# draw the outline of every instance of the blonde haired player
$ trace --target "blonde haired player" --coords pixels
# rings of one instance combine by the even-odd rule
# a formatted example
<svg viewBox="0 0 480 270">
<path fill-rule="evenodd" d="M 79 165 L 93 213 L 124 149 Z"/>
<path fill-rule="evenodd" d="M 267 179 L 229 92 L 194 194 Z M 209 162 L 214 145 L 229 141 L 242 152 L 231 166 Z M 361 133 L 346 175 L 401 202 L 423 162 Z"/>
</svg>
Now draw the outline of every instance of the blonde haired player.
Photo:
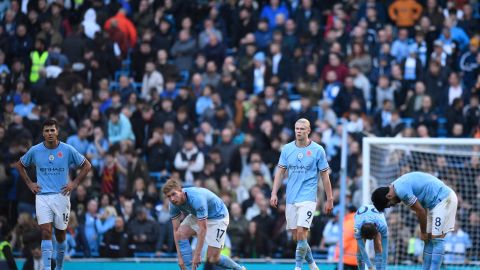
<svg viewBox="0 0 480 270">
<path fill-rule="evenodd" d="M 229 214 L 227 208 L 221 199 L 208 189 L 196 187 L 183 188 L 177 180 L 169 179 L 162 188 L 163 193 L 170 202 L 169 209 L 173 225 L 175 243 L 178 255 L 178 261 L 179 265 L 182 270 L 195 270 L 201 264 L 201 253 L 204 243 L 208 244 L 207 253 L 207 264 L 215 265 L 225 269 L 245 270 L 245 267 L 240 266 L 230 258 L 219 253 L 225 242 L 227 228 L 229 223 Z M 192 251 L 189 240 L 195 234 L 198 239 L 196 248 L 192 258 Z M 184 215 L 184 219 L 180 224 L 179 219 L 181 215 Z"/>
<path fill-rule="evenodd" d="M 330 213 L 333 208 L 333 198 L 331 185 L 328 171 L 329 167 L 323 147 L 309 139 L 309 135 L 311 131 L 310 122 L 304 118 L 296 120 L 295 127 L 295 140 L 285 145 L 282 150 L 278 164 L 278 168 L 274 180 L 271 196 L 270 203 L 272 207 L 277 207 L 278 201 L 277 193 L 280 187 L 284 173 L 288 171 L 288 177 L 286 185 L 286 213 L 287 229 L 292 231 L 297 241 L 296 253 L 295 257 L 296 265 L 295 270 L 301 270 L 304 258 L 312 269 L 318 269 L 313 258 L 310 247 L 307 241 L 308 232 L 311 224 L 316 207 L 318 184 L 318 176 L 321 176 L 327 197 L 327 201 L 325 205 L 325 212 Z"/>
</svg>

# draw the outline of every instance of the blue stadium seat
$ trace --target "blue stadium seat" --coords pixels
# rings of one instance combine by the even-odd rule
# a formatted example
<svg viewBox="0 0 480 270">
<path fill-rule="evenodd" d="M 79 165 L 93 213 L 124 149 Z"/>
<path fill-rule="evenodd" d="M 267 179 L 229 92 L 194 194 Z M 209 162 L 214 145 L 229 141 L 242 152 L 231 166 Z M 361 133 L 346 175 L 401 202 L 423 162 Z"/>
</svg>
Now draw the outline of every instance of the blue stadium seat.
<svg viewBox="0 0 480 270">
<path fill-rule="evenodd" d="M 442 117 L 440 119 L 439 117 L 437 121 L 438 123 L 437 136 L 440 137 L 446 137 L 448 132 L 446 128 L 447 119 Z"/>
<path fill-rule="evenodd" d="M 170 176 L 170 174 L 169 173 L 165 174 L 161 172 L 150 172 L 149 175 L 151 179 L 155 181 L 156 187 L 159 189 L 161 189 L 163 185 L 167 181 Z"/>
<path fill-rule="evenodd" d="M 412 118 L 403 118 L 401 119 L 403 123 L 404 123 L 406 128 L 410 128 L 413 127 L 414 119 Z"/>
<path fill-rule="evenodd" d="M 135 89 L 138 95 L 139 94 L 140 94 L 142 89 L 143 83 L 141 82 L 135 82 L 134 81 L 133 86 Z"/>
<path fill-rule="evenodd" d="M 110 93 L 112 91 L 116 91 L 119 90 L 119 83 L 114 81 L 112 82 L 110 82 L 109 89 Z"/>
</svg>

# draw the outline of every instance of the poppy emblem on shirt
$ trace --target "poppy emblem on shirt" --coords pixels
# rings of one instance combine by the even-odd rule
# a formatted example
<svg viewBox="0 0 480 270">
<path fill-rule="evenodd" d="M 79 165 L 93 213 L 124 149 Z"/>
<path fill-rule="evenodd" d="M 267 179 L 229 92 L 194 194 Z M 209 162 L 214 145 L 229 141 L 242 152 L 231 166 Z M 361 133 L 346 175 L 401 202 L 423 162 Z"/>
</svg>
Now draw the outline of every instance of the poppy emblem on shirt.
<svg viewBox="0 0 480 270">
<path fill-rule="evenodd" d="M 53 161 L 55 158 L 53 154 L 50 154 L 48 158 L 50 160 L 48 161 Z"/>
<path fill-rule="evenodd" d="M 307 156 L 311 156 L 312 154 L 313 153 L 309 150 L 307 150 L 306 154 Z"/>
<path fill-rule="evenodd" d="M 298 153 L 297 155 L 297 159 L 299 159 L 299 160 L 303 158 L 303 153 Z"/>
<path fill-rule="evenodd" d="M 60 159 L 61 158 L 63 157 L 63 153 L 61 151 L 57 153 L 57 155 Z"/>
</svg>

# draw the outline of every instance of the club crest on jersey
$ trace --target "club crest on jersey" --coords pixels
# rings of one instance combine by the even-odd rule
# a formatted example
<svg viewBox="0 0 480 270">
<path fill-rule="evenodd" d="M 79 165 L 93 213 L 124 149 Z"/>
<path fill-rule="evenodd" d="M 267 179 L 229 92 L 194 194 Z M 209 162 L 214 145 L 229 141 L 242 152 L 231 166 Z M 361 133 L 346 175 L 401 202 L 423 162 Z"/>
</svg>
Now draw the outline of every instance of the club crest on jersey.
<svg viewBox="0 0 480 270">
<path fill-rule="evenodd" d="M 61 151 L 57 153 L 58 158 L 62 158 L 63 157 L 63 153 Z"/>
<path fill-rule="evenodd" d="M 298 153 L 297 155 L 297 159 L 302 159 L 303 157 L 303 153 Z"/>
<path fill-rule="evenodd" d="M 307 150 L 306 154 L 308 157 L 312 156 L 312 152 L 309 150 Z"/>
<path fill-rule="evenodd" d="M 50 154 L 48 158 L 50 160 L 48 161 L 53 161 L 55 158 L 53 154 Z"/>
</svg>

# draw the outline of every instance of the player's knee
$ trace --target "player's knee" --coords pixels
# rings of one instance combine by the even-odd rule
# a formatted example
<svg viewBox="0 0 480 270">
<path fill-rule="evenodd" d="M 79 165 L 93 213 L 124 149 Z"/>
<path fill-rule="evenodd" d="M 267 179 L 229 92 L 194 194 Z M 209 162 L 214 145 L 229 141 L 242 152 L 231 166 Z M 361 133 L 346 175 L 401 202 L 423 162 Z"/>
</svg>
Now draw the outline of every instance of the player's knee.
<svg viewBox="0 0 480 270">
<path fill-rule="evenodd" d="M 61 243 L 65 241 L 66 238 L 66 234 L 63 232 L 55 232 L 55 235 L 57 242 Z"/>
<path fill-rule="evenodd" d="M 183 230 L 178 230 L 180 231 L 176 232 L 177 236 L 176 234 L 177 239 L 182 240 L 189 239 L 189 237 L 187 233 Z"/>
<path fill-rule="evenodd" d="M 41 229 L 42 233 L 42 239 L 45 240 L 51 240 L 52 238 L 52 234 L 51 229 L 45 228 L 43 228 Z"/>
<path fill-rule="evenodd" d="M 220 259 L 220 255 L 218 254 L 209 254 L 208 256 L 207 254 L 207 259 L 209 263 L 213 264 L 217 264 L 218 263 Z"/>
</svg>

